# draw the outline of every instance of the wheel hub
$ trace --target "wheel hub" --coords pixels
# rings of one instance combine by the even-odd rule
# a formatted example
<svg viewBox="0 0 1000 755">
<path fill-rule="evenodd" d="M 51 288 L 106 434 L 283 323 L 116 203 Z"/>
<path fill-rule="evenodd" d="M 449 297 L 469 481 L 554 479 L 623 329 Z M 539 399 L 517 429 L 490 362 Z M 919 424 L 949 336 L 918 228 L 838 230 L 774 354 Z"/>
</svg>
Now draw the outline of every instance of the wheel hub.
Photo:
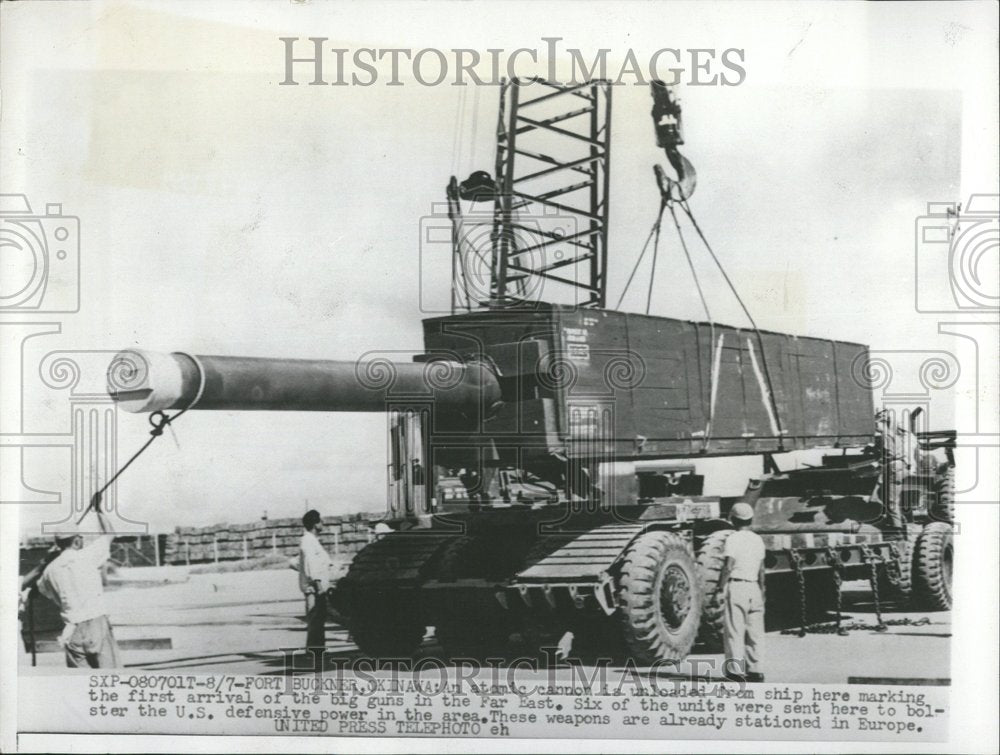
<svg viewBox="0 0 1000 755">
<path fill-rule="evenodd" d="M 683 624 L 691 609 L 691 583 L 685 570 L 677 564 L 670 564 L 664 570 L 659 591 L 661 612 L 666 622 L 671 629 L 677 629 Z"/>
</svg>

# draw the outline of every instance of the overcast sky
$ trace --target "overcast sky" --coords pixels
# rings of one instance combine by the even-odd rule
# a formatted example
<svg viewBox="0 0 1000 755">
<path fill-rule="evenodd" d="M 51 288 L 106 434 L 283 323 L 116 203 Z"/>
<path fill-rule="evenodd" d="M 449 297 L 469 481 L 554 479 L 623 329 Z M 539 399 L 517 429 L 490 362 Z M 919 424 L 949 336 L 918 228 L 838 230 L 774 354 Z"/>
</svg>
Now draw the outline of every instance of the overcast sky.
<svg viewBox="0 0 1000 755">
<path fill-rule="evenodd" d="M 967 63 L 995 49 L 995 20 L 969 6 L 747 5 L 564 4 L 539 21 L 530 5 L 393 5 L 271 4 L 31 4 L 5 7 L 1 172 L 3 192 L 26 193 L 37 212 L 54 201 L 81 221 L 81 311 L 36 321 L 61 321 L 63 333 L 34 338 L 24 346 L 26 432 L 68 432 L 68 394 L 38 386 L 37 361 L 53 350 L 140 348 L 214 354 L 351 359 L 373 349 L 421 350 L 419 225 L 453 173 L 492 168 L 497 87 L 466 91 L 461 123 L 462 88 L 419 86 L 404 73 L 402 87 L 284 87 L 281 36 L 328 36 L 332 47 L 543 47 L 542 36 L 562 36 L 566 46 L 648 54 L 661 47 L 744 48 L 747 79 L 740 87 L 682 87 L 688 156 L 700 179 L 691 206 L 763 328 L 868 343 L 875 349 L 951 349 L 951 341 L 937 335 L 937 318 L 914 310 L 914 223 L 929 201 L 955 201 L 977 188 L 979 161 L 995 166 L 995 94 Z M 158 529 L 301 514 L 306 503 L 330 514 L 383 508 L 386 463 L 385 418 L 377 415 L 191 413 L 175 425 L 179 446 L 163 438 L 124 475 L 118 490 L 123 512 Z M 609 289 L 614 302 L 648 231 L 659 203 L 650 166 L 664 160 L 653 139 L 648 87 L 614 88 Z M 665 243 L 653 313 L 682 318 L 702 317 L 677 248 Z M 33 449 L 24 452 L 24 481 L 33 488 L 69 493 L 68 452 Z M 120 415 L 118 459 L 125 460 L 145 440 L 146 418 Z M 709 476 L 709 492 L 736 493 L 755 464 L 742 462 Z M 701 257 L 716 320 L 745 324 Z M 424 261 L 426 295 L 447 291 L 449 266 L 444 255 Z M 58 506 L 34 506 L 22 515 L 22 532 L 38 532 L 38 522 L 62 518 Z M 935 425 L 955 423 L 948 398 L 935 397 Z M 988 150 L 970 158 L 969 145 L 985 137 Z"/>
</svg>

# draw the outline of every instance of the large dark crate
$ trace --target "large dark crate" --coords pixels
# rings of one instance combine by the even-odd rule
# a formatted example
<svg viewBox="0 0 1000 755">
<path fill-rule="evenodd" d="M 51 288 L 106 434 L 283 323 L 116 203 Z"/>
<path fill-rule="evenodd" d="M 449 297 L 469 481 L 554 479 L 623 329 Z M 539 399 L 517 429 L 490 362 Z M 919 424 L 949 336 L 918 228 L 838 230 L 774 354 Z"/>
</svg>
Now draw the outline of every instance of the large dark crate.
<svg viewBox="0 0 1000 755">
<path fill-rule="evenodd" d="M 545 305 L 531 309 L 468 313 L 424 321 L 426 350 L 479 356 L 492 360 L 503 375 L 504 408 L 483 428 L 498 446 L 583 457 L 597 454 L 619 458 L 752 454 L 817 447 L 858 445 L 871 442 L 874 432 L 872 389 L 862 379 L 869 350 L 859 344 L 765 332 L 759 338 L 753 330 L 611 311 Z M 768 375 L 775 396 L 776 414 L 767 398 Z"/>
</svg>

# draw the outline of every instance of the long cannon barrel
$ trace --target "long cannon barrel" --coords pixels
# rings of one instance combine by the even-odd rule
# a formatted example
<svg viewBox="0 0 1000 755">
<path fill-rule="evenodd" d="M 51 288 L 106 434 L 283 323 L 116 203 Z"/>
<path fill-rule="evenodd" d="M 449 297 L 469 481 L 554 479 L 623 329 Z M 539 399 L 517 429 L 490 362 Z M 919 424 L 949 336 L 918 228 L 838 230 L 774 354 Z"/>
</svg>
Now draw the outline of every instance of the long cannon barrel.
<svg viewBox="0 0 1000 755">
<path fill-rule="evenodd" d="M 349 412 L 381 412 L 408 401 L 425 402 L 463 415 L 490 414 L 500 403 L 500 387 L 493 369 L 482 363 L 439 359 L 409 363 L 395 363 L 383 358 L 360 361 L 304 360 L 194 355 L 178 352 L 168 354 L 126 349 L 115 356 L 108 369 L 108 392 L 127 412 L 145 412 L 194 408 L 205 410 L 261 410 Z"/>
</svg>

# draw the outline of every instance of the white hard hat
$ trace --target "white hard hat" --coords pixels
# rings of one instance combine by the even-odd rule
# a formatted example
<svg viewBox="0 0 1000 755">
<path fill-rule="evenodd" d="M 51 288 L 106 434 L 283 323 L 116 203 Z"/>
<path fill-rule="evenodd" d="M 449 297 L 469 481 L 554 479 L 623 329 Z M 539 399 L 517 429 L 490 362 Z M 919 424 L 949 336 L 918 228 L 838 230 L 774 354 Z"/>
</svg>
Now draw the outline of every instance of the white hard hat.
<svg viewBox="0 0 1000 755">
<path fill-rule="evenodd" d="M 752 521 L 754 514 L 753 508 L 747 503 L 740 502 L 735 504 L 730 511 L 730 519 L 744 521 Z"/>
</svg>

